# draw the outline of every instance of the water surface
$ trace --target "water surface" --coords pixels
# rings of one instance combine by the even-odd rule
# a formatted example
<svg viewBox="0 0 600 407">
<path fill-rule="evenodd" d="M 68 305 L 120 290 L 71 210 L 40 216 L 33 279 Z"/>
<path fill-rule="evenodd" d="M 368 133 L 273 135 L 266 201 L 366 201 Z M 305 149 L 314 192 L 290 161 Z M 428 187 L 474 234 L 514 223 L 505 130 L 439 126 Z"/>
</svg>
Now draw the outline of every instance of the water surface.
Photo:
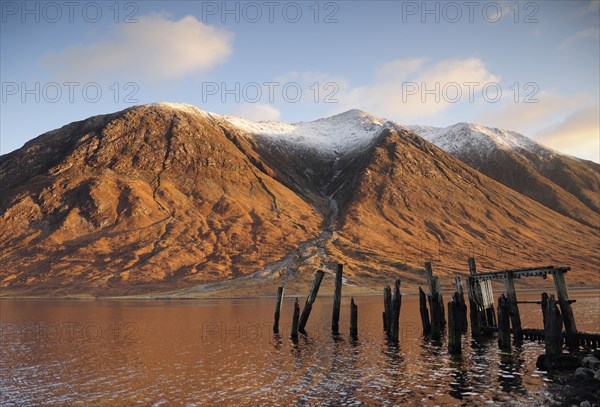
<svg viewBox="0 0 600 407">
<path fill-rule="evenodd" d="M 0 302 L 0 405 L 51 405 L 81 402 L 104 405 L 233 405 L 288 405 L 295 404 L 366 405 L 407 402 L 418 405 L 448 405 L 501 404 L 537 405 L 554 398 L 553 379 L 535 369 L 535 360 L 543 351 L 543 343 L 529 342 L 507 354 L 499 352 L 494 339 L 477 344 L 463 337 L 463 355 L 451 358 L 444 343 L 431 343 L 422 339 L 417 296 L 403 296 L 400 344 L 396 346 L 386 342 L 382 329 L 382 297 L 360 297 L 356 299 L 359 309 L 359 339 L 355 342 L 348 338 L 349 298 L 342 299 L 341 334 L 337 339 L 330 335 L 331 298 L 318 297 L 308 325 L 308 336 L 295 343 L 288 338 L 293 306 L 293 298 L 284 299 L 281 321 L 282 335 L 274 335 L 271 330 L 275 299 L 104 301 L 32 300 L 5 300 Z M 600 298 L 597 291 L 571 291 L 571 297 L 578 300 L 573 306 L 579 330 L 600 332 Z M 520 308 L 524 327 L 541 327 L 540 305 L 522 304 Z M 519 293 L 519 299 L 539 299 L 539 293 Z"/>
</svg>

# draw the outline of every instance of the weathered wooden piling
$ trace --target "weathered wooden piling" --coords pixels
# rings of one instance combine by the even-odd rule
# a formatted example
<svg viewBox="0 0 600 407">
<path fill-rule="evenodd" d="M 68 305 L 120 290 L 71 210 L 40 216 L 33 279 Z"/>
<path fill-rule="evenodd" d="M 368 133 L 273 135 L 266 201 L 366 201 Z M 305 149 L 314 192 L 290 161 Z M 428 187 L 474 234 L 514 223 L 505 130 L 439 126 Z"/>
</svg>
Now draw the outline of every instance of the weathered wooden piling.
<svg viewBox="0 0 600 407">
<path fill-rule="evenodd" d="M 548 303 L 548 294 L 544 291 L 541 295 L 541 303 L 543 322 L 543 327 L 545 332 L 547 322 L 546 319 L 548 313 L 547 309 Z"/>
<path fill-rule="evenodd" d="M 554 295 L 542 295 L 542 299 L 544 302 L 542 307 L 546 314 L 545 319 L 545 351 L 547 359 L 550 361 L 554 358 L 562 353 L 562 332 L 563 318 L 556 304 Z"/>
<path fill-rule="evenodd" d="M 560 268 L 553 272 L 553 277 L 558 299 L 565 329 L 566 339 L 566 343 L 570 351 L 577 351 L 578 349 L 577 330 L 575 321 L 568 296 L 567 288 L 563 272 Z"/>
<path fill-rule="evenodd" d="M 478 278 L 475 259 L 471 257 L 468 260 L 470 275 L 467 281 L 468 294 L 470 307 L 471 331 L 473 339 L 479 338 L 489 333 L 488 328 L 497 326 L 494 308 L 493 291 L 491 281 Z"/>
<path fill-rule="evenodd" d="M 505 275 L 504 283 L 505 281 L 506 299 L 508 304 L 508 308 L 513 332 L 513 336 L 515 344 L 520 344 L 523 340 L 523 336 L 521 323 L 519 309 L 518 309 L 516 293 L 514 283 L 514 276 L 512 271 L 507 271 Z"/>
<path fill-rule="evenodd" d="M 395 280 L 393 295 L 389 284 L 384 289 L 384 301 L 383 324 L 387 339 L 393 341 L 398 341 L 399 335 L 399 319 L 401 306 L 400 279 Z"/>
<path fill-rule="evenodd" d="M 461 354 L 461 336 L 462 332 L 461 319 L 462 318 L 461 313 L 459 294 L 454 292 L 452 299 L 448 304 L 448 352 L 453 355 L 457 354 Z"/>
<path fill-rule="evenodd" d="M 391 340 L 397 342 L 399 338 L 399 321 L 401 306 L 401 299 L 400 286 L 401 282 L 400 279 L 396 279 L 394 286 L 394 291 L 392 299 L 392 311 L 391 334 Z"/>
<path fill-rule="evenodd" d="M 300 318 L 298 328 L 299 332 L 304 334 L 306 333 L 305 329 L 311 312 L 313 303 L 316 299 L 320 285 L 324 276 L 324 272 L 320 270 L 316 272 L 314 281 L 310 292 L 308 296 Z"/>
<path fill-rule="evenodd" d="M 428 294 L 429 307 L 431 315 L 431 335 L 432 339 L 437 340 L 441 339 L 443 329 L 446 324 L 444 308 L 444 304 L 439 281 L 439 278 L 433 276 L 432 268 L 430 262 L 424 262 L 425 271 L 429 286 L 429 296 Z"/>
<path fill-rule="evenodd" d="M 384 309 L 383 316 L 384 330 L 388 339 L 391 334 L 392 310 L 392 306 L 391 289 L 388 284 L 384 289 Z"/>
<path fill-rule="evenodd" d="M 351 298 L 350 309 L 350 337 L 355 341 L 358 337 L 358 327 L 357 323 L 358 313 L 358 309 L 357 305 L 356 305 L 353 297 Z"/>
<path fill-rule="evenodd" d="M 282 305 L 282 301 L 284 289 L 283 285 L 278 288 L 277 295 L 277 299 L 276 308 L 274 316 L 273 332 L 278 334 L 279 330 L 279 326 L 280 314 Z"/>
<path fill-rule="evenodd" d="M 422 323 L 423 332 L 423 336 L 428 337 L 431 333 L 431 324 L 429 314 L 427 307 L 427 298 L 424 292 L 420 286 L 419 288 L 419 295 L 420 311 Z"/>
<path fill-rule="evenodd" d="M 335 287 L 333 303 L 332 324 L 331 326 L 333 335 L 339 335 L 339 322 L 341 301 L 342 291 L 342 283 L 343 265 L 338 263 L 337 267 L 335 279 Z"/>
<path fill-rule="evenodd" d="M 510 351 L 511 347 L 510 334 L 510 311 L 509 302 L 507 298 L 504 293 L 498 298 L 498 345 L 500 350 Z"/>
<path fill-rule="evenodd" d="M 291 335 L 291 339 L 296 340 L 298 339 L 298 333 L 299 317 L 300 313 L 299 306 L 298 298 L 295 299 L 294 308 L 292 322 Z"/>
<path fill-rule="evenodd" d="M 455 280 L 456 292 L 458 296 L 458 303 L 460 318 L 460 325 L 461 333 L 466 334 L 468 329 L 467 316 L 467 310 L 462 283 L 461 277 L 456 275 Z"/>
</svg>

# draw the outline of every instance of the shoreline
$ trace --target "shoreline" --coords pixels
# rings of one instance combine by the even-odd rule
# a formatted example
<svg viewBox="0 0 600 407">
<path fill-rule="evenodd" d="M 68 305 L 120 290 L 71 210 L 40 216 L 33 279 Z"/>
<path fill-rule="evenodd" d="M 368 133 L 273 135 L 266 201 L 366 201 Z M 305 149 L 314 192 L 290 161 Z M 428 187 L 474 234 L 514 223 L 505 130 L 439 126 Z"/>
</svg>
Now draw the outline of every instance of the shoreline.
<svg viewBox="0 0 600 407">
<path fill-rule="evenodd" d="M 89 294 L 73 295 L 50 296 L 42 295 L 0 295 L 0 301 L 9 300 L 60 300 L 83 301 L 108 301 L 153 300 L 183 300 L 187 301 L 192 300 L 225 300 L 242 299 L 246 300 L 269 299 L 276 298 L 276 295 L 254 296 L 219 296 L 212 295 L 190 296 L 180 296 L 176 293 L 169 294 L 163 294 L 112 296 L 94 296 Z M 378 292 L 369 293 L 365 292 L 348 295 L 342 295 L 342 298 L 361 297 L 374 297 L 382 295 Z M 588 287 L 569 287 L 569 291 L 600 291 L 600 286 L 590 286 Z M 516 293 L 537 292 L 543 292 L 549 290 L 549 288 L 531 288 L 517 289 Z M 298 295 L 284 295 L 283 298 L 290 298 L 303 297 L 305 293 Z M 326 293 L 318 295 L 319 297 L 328 298 L 333 298 L 333 294 Z M 402 293 L 402 296 L 418 296 L 418 293 Z M 447 295 L 452 294 L 452 291 L 442 291 L 442 294 Z"/>
</svg>

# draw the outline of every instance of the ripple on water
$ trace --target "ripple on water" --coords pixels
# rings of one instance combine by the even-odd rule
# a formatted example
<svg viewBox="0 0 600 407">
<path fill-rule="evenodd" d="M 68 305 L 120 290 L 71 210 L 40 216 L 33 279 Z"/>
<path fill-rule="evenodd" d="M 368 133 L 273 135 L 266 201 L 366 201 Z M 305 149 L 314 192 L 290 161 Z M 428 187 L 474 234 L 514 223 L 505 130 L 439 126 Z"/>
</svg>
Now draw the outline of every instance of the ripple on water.
<svg viewBox="0 0 600 407">
<path fill-rule="evenodd" d="M 359 309 L 359 342 L 352 342 L 344 335 L 334 340 L 329 333 L 330 301 L 326 298 L 316 301 L 308 328 L 309 336 L 300 338 L 297 344 L 287 339 L 289 332 L 274 337 L 270 329 L 273 304 L 272 300 L 234 301 L 188 302 L 182 307 L 180 302 L 92 302 L 79 304 L 60 302 L 3 302 L 2 323 L 29 321 L 59 324 L 76 321 L 102 327 L 112 324 L 135 321 L 139 334 L 132 340 L 69 340 L 64 337 L 49 341 L 2 332 L 0 359 L 0 405 L 35 405 L 69 403 L 81 401 L 97 404 L 140 404 L 144 405 L 205 404 L 312 405 L 316 404 L 359 405 L 415 403 L 448 405 L 496 403 L 535 405 L 552 398 L 548 385 L 554 382 L 545 372 L 536 370 L 535 359 L 544 351 L 542 343 L 528 342 L 508 353 L 499 352 L 495 339 L 473 344 L 466 336 L 462 340 L 463 354 L 457 357 L 448 355 L 445 342 L 424 342 L 418 333 L 420 324 L 417 297 L 404 297 L 402 306 L 401 337 L 399 346 L 387 344 L 381 328 L 381 298 L 357 298 Z M 588 320 L 595 324 L 597 310 L 594 299 L 576 302 L 582 305 L 575 314 L 593 313 Z M 284 299 L 281 324 L 290 324 L 292 299 Z M 347 332 L 347 299 L 343 298 L 341 332 Z M 259 327 L 259 336 L 244 337 L 244 327 Z"/>
</svg>

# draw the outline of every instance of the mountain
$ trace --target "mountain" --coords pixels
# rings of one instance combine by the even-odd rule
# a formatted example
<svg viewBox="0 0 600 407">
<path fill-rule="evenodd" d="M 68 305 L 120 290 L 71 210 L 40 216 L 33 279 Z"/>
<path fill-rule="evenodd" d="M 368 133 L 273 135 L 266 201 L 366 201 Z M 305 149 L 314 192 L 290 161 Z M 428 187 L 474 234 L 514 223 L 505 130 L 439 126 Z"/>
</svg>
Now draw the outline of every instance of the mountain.
<svg viewBox="0 0 600 407">
<path fill-rule="evenodd" d="M 557 212 L 484 175 L 404 127 L 357 110 L 307 123 L 252 122 L 244 119 L 204 112 L 190 105 L 161 103 L 141 106 L 71 124 L 38 137 L 16 151 L 0 158 L 0 285 L 3 294 L 73 294 L 114 295 L 167 292 L 171 295 L 258 295 L 271 292 L 285 280 L 288 293 L 303 293 L 317 268 L 332 272 L 337 261 L 345 263 L 347 291 L 379 287 L 395 276 L 402 278 L 404 287 L 423 284 L 422 261 L 435 260 L 436 273 L 447 275 L 466 271 L 466 257 L 475 254 L 482 269 L 554 264 L 572 266 L 569 283 L 599 284 L 600 236 L 598 229 Z"/>
<path fill-rule="evenodd" d="M 591 161 L 584 160 L 564 154 L 544 146 L 516 132 L 465 123 L 460 123 L 444 128 L 422 126 L 407 126 L 411 130 L 470 166 L 514 190 L 523 194 L 555 211 L 592 227 L 600 228 L 600 165 Z"/>
<path fill-rule="evenodd" d="M 73 123 L 32 140 L 19 150 L 0 157 L 0 244 L 2 251 L 0 262 L 2 288 L 58 293 L 82 292 L 124 294 L 172 289 L 243 276 L 280 258 L 300 242 L 317 237 L 321 218 L 309 205 L 271 177 L 246 140 L 235 135 L 199 109 L 175 109 L 166 105 L 149 105 Z"/>
</svg>

